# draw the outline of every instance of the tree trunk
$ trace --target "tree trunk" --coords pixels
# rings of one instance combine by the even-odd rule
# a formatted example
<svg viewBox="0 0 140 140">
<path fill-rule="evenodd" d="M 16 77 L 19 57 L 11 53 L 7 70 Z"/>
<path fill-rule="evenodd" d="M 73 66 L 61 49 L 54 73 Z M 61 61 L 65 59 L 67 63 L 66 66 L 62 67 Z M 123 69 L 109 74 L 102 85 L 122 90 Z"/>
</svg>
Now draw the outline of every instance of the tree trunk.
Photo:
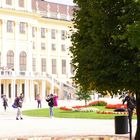
<svg viewBox="0 0 140 140">
<path fill-rule="evenodd" d="M 137 128 L 135 138 L 135 140 L 140 140 L 140 93 L 138 92 L 136 92 L 136 104 L 137 118 Z"/>
</svg>

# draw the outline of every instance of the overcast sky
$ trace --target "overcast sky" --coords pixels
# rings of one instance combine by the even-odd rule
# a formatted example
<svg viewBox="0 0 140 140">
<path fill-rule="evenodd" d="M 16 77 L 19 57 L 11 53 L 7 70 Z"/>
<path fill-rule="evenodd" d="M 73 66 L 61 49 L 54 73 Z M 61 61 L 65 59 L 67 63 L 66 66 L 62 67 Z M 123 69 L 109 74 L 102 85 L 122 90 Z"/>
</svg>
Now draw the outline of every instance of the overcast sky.
<svg viewBox="0 0 140 140">
<path fill-rule="evenodd" d="M 73 0 L 47 0 L 45 1 L 51 2 L 63 4 L 70 5 L 74 5 L 73 2 Z"/>
</svg>

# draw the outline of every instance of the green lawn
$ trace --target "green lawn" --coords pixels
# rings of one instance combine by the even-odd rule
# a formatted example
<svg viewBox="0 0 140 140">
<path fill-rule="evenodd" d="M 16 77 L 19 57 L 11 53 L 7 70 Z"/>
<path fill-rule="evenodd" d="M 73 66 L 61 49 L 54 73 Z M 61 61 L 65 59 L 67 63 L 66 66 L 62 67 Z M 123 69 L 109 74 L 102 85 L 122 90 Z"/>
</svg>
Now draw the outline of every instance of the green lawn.
<svg viewBox="0 0 140 140">
<path fill-rule="evenodd" d="M 61 110 L 58 108 L 54 108 L 54 117 L 61 118 L 79 118 L 94 119 L 115 119 L 113 118 L 117 115 L 115 114 L 98 114 L 95 112 L 79 112 L 67 111 Z M 23 111 L 23 115 L 25 115 L 35 117 L 49 117 L 49 108 L 44 108 L 46 109 L 41 109 L 27 110 Z M 105 107 L 97 106 L 99 107 L 95 107 L 100 109 L 101 110 L 105 110 L 103 111 L 107 110 L 112 111 L 114 110 L 109 109 L 105 109 Z M 135 114 L 133 118 L 136 118 Z"/>
</svg>

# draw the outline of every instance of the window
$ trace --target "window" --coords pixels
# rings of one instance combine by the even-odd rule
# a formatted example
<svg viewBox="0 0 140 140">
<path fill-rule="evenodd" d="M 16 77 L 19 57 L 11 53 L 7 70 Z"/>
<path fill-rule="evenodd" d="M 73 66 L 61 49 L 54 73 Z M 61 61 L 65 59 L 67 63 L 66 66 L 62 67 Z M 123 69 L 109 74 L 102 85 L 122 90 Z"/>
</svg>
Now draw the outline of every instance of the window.
<svg viewBox="0 0 140 140">
<path fill-rule="evenodd" d="M 66 47 L 63 43 L 61 46 L 61 51 L 66 51 Z"/>
<path fill-rule="evenodd" d="M 45 43 L 41 43 L 41 50 L 45 50 L 46 49 L 45 45 L 47 45 Z"/>
<path fill-rule="evenodd" d="M 6 4 L 8 5 L 12 5 L 12 0 L 6 0 Z"/>
<path fill-rule="evenodd" d="M 66 74 L 66 60 L 62 59 L 62 74 Z"/>
<path fill-rule="evenodd" d="M 41 28 L 41 38 L 45 38 L 45 28 Z"/>
<path fill-rule="evenodd" d="M 19 0 L 19 7 L 22 7 L 23 9 L 24 5 L 24 0 Z"/>
<path fill-rule="evenodd" d="M 8 51 L 7 56 L 7 66 L 10 68 L 14 68 L 14 55 L 13 51 Z"/>
<path fill-rule="evenodd" d="M 27 57 L 25 52 L 21 52 L 20 55 L 20 60 L 19 58 L 20 62 L 20 71 L 26 71 L 26 57 Z"/>
<path fill-rule="evenodd" d="M 52 44 L 52 51 L 55 51 L 56 49 L 56 45 L 54 44 Z"/>
<path fill-rule="evenodd" d="M 26 28 L 26 23 L 24 22 L 20 22 L 20 26 L 19 24 L 20 28 L 19 26 L 20 30 L 19 28 L 20 32 L 20 33 L 25 34 Z"/>
<path fill-rule="evenodd" d="M 46 72 L 46 60 L 47 59 L 43 58 L 41 60 L 41 68 L 42 72 Z"/>
<path fill-rule="evenodd" d="M 52 59 L 52 74 L 56 74 L 56 59 Z"/>
<path fill-rule="evenodd" d="M 14 24 L 14 22 L 9 20 L 7 22 L 7 32 L 13 32 Z"/>
<path fill-rule="evenodd" d="M 32 70 L 35 71 L 36 71 L 36 59 L 34 57 L 32 60 Z"/>
<path fill-rule="evenodd" d="M 61 40 L 65 40 L 66 36 L 66 31 L 65 30 L 61 30 Z"/>
<path fill-rule="evenodd" d="M 32 27 L 32 37 L 35 37 L 36 29 L 35 27 Z"/>
<path fill-rule="evenodd" d="M 13 51 L 8 51 L 7 56 L 7 66 L 12 69 L 14 68 L 14 55 Z"/>
<path fill-rule="evenodd" d="M 56 38 L 56 34 L 55 29 L 52 29 L 51 32 L 51 39 L 55 39 Z"/>
</svg>

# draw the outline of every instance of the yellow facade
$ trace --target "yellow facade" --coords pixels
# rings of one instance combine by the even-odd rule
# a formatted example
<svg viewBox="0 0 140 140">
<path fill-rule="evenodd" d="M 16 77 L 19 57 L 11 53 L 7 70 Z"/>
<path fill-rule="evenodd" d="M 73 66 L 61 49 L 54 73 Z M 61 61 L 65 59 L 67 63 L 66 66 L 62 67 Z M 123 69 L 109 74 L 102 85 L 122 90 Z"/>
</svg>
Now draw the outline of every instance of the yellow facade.
<svg viewBox="0 0 140 140">
<path fill-rule="evenodd" d="M 0 91 L 1 97 L 4 93 L 12 102 L 16 96 L 22 92 L 24 93 L 25 101 L 30 101 L 34 100 L 36 95 L 39 94 L 44 98 L 49 94 L 54 92 L 58 94 L 59 98 L 62 99 L 73 96 L 75 89 L 71 83 L 71 77 L 73 76 L 72 69 L 70 62 L 71 60 L 69 54 L 69 48 L 71 44 L 70 38 L 68 38 L 70 28 L 69 27 L 73 25 L 70 19 L 71 14 L 70 16 L 67 12 L 65 16 L 67 18 L 62 20 L 59 11 L 59 5 L 62 10 L 62 6 L 68 9 L 72 7 L 57 4 L 57 12 L 55 13 L 56 17 L 51 17 L 52 11 L 46 10 L 42 5 L 43 11 L 48 11 L 42 15 L 42 9 L 39 7 L 40 3 L 43 5 L 47 4 L 47 8 L 51 6 L 51 3 L 46 2 L 42 3 L 42 1 L 38 0 L 23 0 L 23 7 L 18 6 L 18 0 L 10 0 L 8 1 L 1 1 L 0 4 L 0 67 Z M 33 3 L 37 7 L 35 8 L 32 7 Z"/>
</svg>

